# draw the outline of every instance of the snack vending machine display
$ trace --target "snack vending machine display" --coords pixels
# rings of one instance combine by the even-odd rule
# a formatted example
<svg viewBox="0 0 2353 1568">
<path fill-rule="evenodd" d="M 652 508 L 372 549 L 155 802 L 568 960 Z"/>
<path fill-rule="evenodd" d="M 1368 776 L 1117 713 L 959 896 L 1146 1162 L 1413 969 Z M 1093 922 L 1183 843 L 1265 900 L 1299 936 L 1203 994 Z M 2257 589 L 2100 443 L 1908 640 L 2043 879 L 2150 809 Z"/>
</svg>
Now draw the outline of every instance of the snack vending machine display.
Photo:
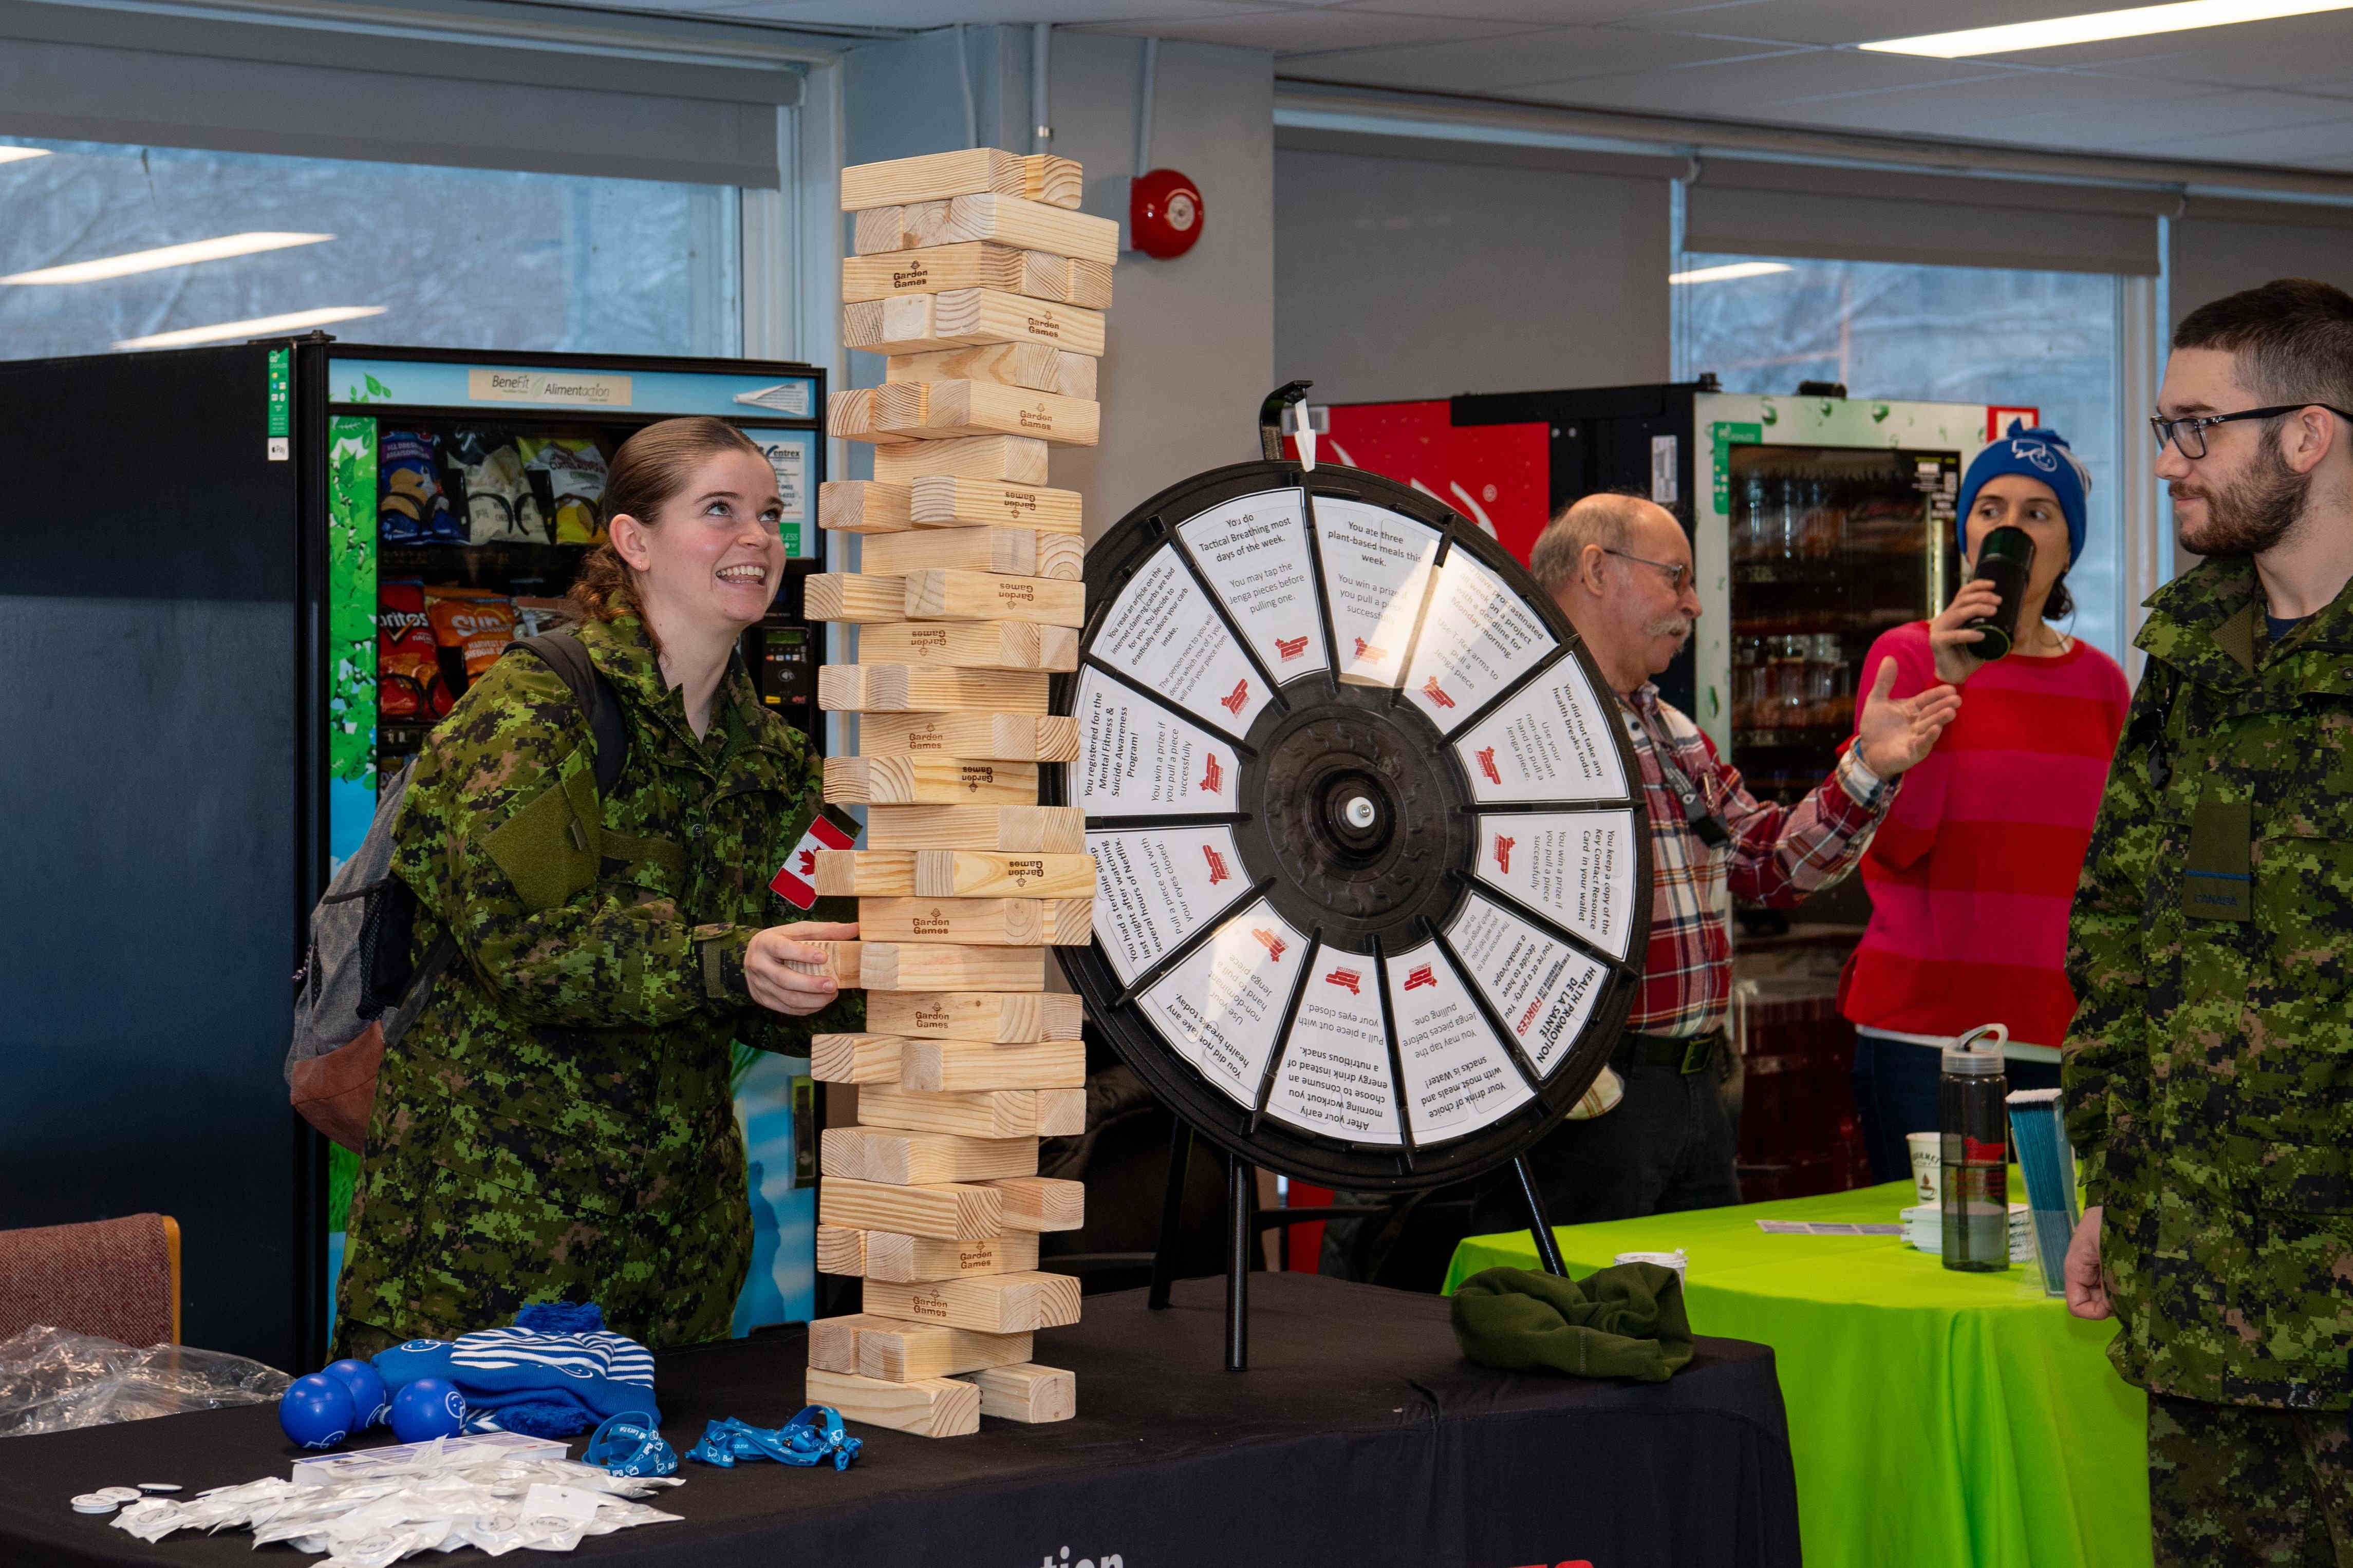
<svg viewBox="0 0 2353 1568">
<path fill-rule="evenodd" d="M 310 909 L 370 826 L 380 788 L 512 640 L 561 625 L 565 591 L 601 534 L 600 504 L 615 452 L 634 431 L 671 416 L 712 415 L 740 426 L 766 455 L 779 487 L 787 579 L 742 652 L 763 701 L 822 743 L 814 688 L 825 630 L 802 619 L 802 582 L 825 565 L 815 501 L 824 475 L 825 373 L 802 363 L 458 351 L 343 344 L 318 333 L 305 339 L 0 364 L 0 428 L 9 432 L 10 697 L 0 711 L 29 767 L 0 768 L 0 808 L 31 828 L 0 940 L 27 984 L 0 1026 L 0 1228 L 157 1210 L 174 1215 L 185 1236 L 185 1339 L 288 1366 L 321 1363 L 355 1161 L 295 1120 L 280 1070 Z M 806 1062 L 737 1047 L 736 1109 L 750 1148 L 756 1254 L 738 1329 L 810 1316 L 814 1288 L 814 1152 Z"/>
</svg>

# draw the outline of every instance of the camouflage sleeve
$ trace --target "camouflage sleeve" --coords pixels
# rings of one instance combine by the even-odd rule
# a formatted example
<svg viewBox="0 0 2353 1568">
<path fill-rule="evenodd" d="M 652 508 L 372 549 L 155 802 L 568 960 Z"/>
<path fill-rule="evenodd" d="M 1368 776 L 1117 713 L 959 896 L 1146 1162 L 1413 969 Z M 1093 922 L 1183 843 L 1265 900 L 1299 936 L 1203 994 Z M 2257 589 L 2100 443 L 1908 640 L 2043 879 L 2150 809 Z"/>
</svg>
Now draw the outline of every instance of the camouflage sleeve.
<svg viewBox="0 0 2353 1568">
<path fill-rule="evenodd" d="M 587 1028 L 669 1024 L 715 1005 L 731 1009 L 742 1004 L 720 984 L 726 956 L 733 950 L 738 973 L 748 931 L 728 926 L 689 927 L 670 901 L 625 902 L 599 884 L 602 861 L 596 837 L 601 825 L 587 725 L 562 679 L 533 661 L 505 659 L 485 673 L 428 740 L 396 828 L 394 866 L 428 911 L 455 935 L 462 953 L 507 1010 L 533 1022 Z"/>
<path fill-rule="evenodd" d="M 2146 1100 L 2147 1064 L 2143 894 L 2159 834 L 2158 798 L 2145 749 L 2134 742 L 2156 718 L 2158 670 L 2153 666 L 2141 685 L 2114 757 L 2071 913 L 2065 973 L 2079 1004 L 2063 1047 L 2063 1090 L 2068 1138 L 2077 1152 L 2088 1204 L 2104 1204 L 2110 1149 L 2118 1131 L 2128 1130 Z"/>
</svg>

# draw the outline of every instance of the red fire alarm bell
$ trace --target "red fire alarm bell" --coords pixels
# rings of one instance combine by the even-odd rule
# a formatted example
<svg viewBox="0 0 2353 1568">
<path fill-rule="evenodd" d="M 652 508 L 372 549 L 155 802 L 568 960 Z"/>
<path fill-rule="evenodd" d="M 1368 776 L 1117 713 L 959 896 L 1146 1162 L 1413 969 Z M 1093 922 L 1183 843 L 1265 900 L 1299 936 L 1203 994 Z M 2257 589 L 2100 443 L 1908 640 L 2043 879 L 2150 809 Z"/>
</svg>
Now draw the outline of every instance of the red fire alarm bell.
<svg viewBox="0 0 2353 1568">
<path fill-rule="evenodd" d="M 1187 175 L 1166 168 L 1156 169 L 1133 180 L 1131 189 L 1130 230 L 1132 247 L 1158 259 L 1171 259 L 1188 252 L 1200 237 L 1204 218 L 1204 202 L 1197 184 Z"/>
</svg>

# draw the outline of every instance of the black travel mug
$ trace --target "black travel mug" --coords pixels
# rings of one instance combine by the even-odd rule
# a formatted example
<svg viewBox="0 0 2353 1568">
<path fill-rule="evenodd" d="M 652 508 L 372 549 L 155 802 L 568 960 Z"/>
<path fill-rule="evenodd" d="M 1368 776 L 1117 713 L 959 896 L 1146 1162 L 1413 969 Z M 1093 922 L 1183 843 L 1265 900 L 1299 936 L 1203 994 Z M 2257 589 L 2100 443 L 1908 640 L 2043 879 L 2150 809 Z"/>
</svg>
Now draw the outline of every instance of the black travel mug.
<svg viewBox="0 0 2353 1568">
<path fill-rule="evenodd" d="M 1964 648 L 1987 662 L 2003 658 L 2014 646 L 2019 617 L 2034 562 L 2035 545 L 2031 536 L 2015 526 L 2002 526 L 1990 531 L 1981 543 L 1973 577 L 1989 580 L 2002 601 L 1994 616 L 1966 622 L 1963 629 L 1984 631 L 1983 639 Z"/>
</svg>

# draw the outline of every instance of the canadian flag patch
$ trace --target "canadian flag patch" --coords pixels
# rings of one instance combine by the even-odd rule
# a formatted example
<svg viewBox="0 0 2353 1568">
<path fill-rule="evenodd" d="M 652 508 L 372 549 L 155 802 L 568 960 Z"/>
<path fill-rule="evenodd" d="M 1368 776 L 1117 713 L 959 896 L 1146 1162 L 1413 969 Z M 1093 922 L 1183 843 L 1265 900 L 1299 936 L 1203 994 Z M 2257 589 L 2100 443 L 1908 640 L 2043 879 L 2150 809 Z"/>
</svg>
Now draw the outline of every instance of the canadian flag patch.
<svg viewBox="0 0 2353 1568">
<path fill-rule="evenodd" d="M 811 909 L 818 895 L 814 885 L 818 851 L 851 849 L 855 837 L 820 814 L 788 855 L 769 885 L 774 892 L 798 910 Z"/>
</svg>

